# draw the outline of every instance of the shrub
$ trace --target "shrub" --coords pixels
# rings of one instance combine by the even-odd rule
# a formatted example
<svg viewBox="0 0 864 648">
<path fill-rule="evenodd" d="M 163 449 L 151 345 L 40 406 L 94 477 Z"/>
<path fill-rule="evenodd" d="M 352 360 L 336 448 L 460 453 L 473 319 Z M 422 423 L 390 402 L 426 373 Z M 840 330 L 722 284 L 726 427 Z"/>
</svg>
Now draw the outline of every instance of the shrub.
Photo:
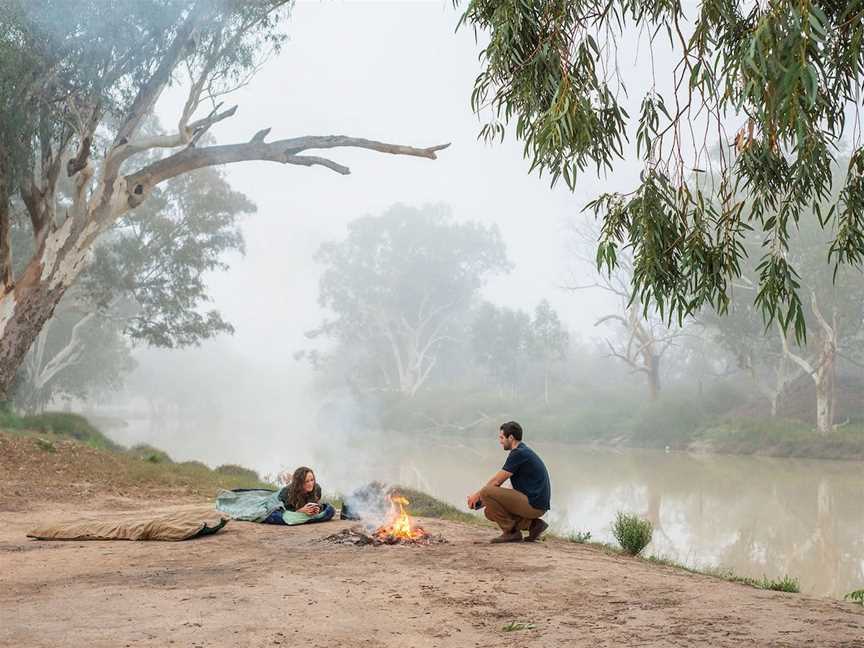
<svg viewBox="0 0 864 648">
<path fill-rule="evenodd" d="M 565 539 L 570 542 L 580 544 L 584 544 L 590 541 L 591 537 L 591 531 L 575 531 L 577 532 L 572 532 L 566 535 Z"/>
<path fill-rule="evenodd" d="M 260 477 L 256 471 L 234 464 L 226 464 L 215 468 L 215 472 L 224 475 L 234 476 L 248 479 L 255 482 L 260 481 Z"/>
<path fill-rule="evenodd" d="M 625 514 L 619 511 L 613 524 L 612 529 L 613 535 L 624 551 L 629 554 L 634 556 L 639 555 L 642 551 L 651 541 L 653 530 L 652 524 L 649 521 L 640 519 L 638 516 Z"/>
<path fill-rule="evenodd" d="M 173 463 L 169 455 L 163 451 L 147 444 L 139 444 L 132 447 L 127 453 L 131 456 L 151 463 L 160 464 L 166 463 L 169 464 Z"/>
<path fill-rule="evenodd" d="M 103 434 L 84 417 L 76 414 L 61 412 L 48 412 L 41 414 L 29 416 L 19 416 L 7 410 L 0 410 L 0 427 L 16 430 L 30 430 L 74 439 L 95 448 L 116 451 L 122 450 L 122 446 L 118 445 Z"/>
<path fill-rule="evenodd" d="M 37 438 L 35 441 L 36 445 L 42 450 L 47 452 L 56 453 L 56 447 L 52 442 L 42 438 Z"/>
</svg>

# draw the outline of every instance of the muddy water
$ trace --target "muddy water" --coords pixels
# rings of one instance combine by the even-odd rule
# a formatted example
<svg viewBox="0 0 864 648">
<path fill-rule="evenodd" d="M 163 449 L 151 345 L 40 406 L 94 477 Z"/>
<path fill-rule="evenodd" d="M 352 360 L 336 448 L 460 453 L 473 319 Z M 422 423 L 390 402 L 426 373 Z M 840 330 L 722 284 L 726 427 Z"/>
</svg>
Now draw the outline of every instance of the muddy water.
<svg viewBox="0 0 864 648">
<path fill-rule="evenodd" d="M 592 539 L 614 542 L 609 527 L 617 511 L 634 512 L 651 520 L 656 531 L 646 552 L 699 568 L 714 567 L 757 578 L 798 577 L 803 592 L 836 597 L 864 586 L 864 463 L 708 455 L 702 456 L 635 449 L 599 449 L 563 444 L 530 443 L 549 466 L 553 488 L 552 509 L 547 517 L 556 533 L 590 532 Z M 373 478 L 414 487 L 464 508 L 466 495 L 481 486 L 503 463 L 505 456 L 492 435 L 491 439 L 446 442 L 435 436 L 409 442 L 398 435 L 372 434 L 366 430 L 288 437 L 284 431 L 266 435 L 267 424 L 238 436 L 238 426 L 171 428 L 141 420 L 109 433 L 120 443 L 150 442 L 168 451 L 176 460 L 199 459 L 211 464 L 240 463 L 270 475 L 300 465 L 314 466 L 326 492 L 347 492 Z"/>
<path fill-rule="evenodd" d="M 699 456 L 634 449 L 610 450 L 555 444 L 531 444 L 549 466 L 553 486 L 552 510 L 547 517 L 556 532 L 590 531 L 592 539 L 614 542 L 609 527 L 617 511 L 634 512 L 651 520 L 656 531 L 646 553 L 672 559 L 694 567 L 726 568 L 744 576 L 778 578 L 787 574 L 799 578 L 802 592 L 835 597 L 864 586 L 864 463 L 721 456 Z M 375 461 L 375 474 L 424 490 L 463 508 L 466 494 L 478 487 L 502 465 L 505 454 L 494 440 L 446 445 L 427 443 L 390 446 L 393 459 Z"/>
</svg>

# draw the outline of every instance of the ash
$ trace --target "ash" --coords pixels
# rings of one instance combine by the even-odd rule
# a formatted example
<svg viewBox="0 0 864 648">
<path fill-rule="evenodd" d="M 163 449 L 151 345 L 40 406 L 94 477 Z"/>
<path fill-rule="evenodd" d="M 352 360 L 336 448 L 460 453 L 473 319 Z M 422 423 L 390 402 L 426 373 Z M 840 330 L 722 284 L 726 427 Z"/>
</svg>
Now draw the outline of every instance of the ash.
<svg viewBox="0 0 864 648">
<path fill-rule="evenodd" d="M 320 541 L 333 544 L 352 545 L 357 546 L 405 545 L 424 546 L 447 543 L 446 537 L 426 533 L 423 537 L 413 539 L 398 538 L 391 535 L 380 537 L 373 532 L 361 526 L 357 525 L 326 537 Z"/>
</svg>

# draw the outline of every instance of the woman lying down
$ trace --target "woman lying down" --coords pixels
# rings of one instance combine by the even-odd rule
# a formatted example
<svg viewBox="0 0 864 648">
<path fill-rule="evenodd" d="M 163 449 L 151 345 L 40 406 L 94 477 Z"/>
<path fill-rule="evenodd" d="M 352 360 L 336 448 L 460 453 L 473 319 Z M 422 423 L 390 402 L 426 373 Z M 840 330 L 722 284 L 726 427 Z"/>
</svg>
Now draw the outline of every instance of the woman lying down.
<svg viewBox="0 0 864 648">
<path fill-rule="evenodd" d="M 327 503 L 321 503 L 322 490 L 316 479 L 314 472 L 309 467 L 301 466 L 294 471 L 290 483 L 279 491 L 278 496 L 284 508 L 274 510 L 263 522 L 273 524 L 292 524 L 291 520 L 296 519 L 295 523 L 328 521 L 333 518 L 335 511 L 334 507 Z M 300 514 L 295 516 L 290 515 L 291 513 Z M 304 514 L 308 519 L 299 516 Z"/>
<path fill-rule="evenodd" d="M 303 466 L 295 470 L 289 483 L 279 491 L 263 489 L 236 489 L 231 491 L 223 490 L 217 495 L 216 508 L 220 511 L 226 513 L 236 520 L 241 520 L 273 524 L 294 525 L 312 522 L 323 522 L 333 518 L 335 510 L 332 505 L 321 502 L 321 487 L 317 484 L 314 472 L 310 468 Z"/>
</svg>

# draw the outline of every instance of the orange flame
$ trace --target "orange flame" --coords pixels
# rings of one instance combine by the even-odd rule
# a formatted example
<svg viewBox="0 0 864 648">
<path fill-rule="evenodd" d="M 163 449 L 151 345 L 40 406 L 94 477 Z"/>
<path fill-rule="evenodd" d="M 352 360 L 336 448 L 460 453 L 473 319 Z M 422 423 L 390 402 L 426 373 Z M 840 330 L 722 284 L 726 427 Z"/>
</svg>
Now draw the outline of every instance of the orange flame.
<svg viewBox="0 0 864 648">
<path fill-rule="evenodd" d="M 376 530 L 375 535 L 381 537 L 391 537 L 402 540 L 415 540 L 426 536 L 425 531 L 421 528 L 414 525 L 411 517 L 406 511 L 404 507 L 411 503 L 405 498 L 398 495 L 390 496 L 391 504 L 390 519 L 388 523 Z"/>
</svg>

